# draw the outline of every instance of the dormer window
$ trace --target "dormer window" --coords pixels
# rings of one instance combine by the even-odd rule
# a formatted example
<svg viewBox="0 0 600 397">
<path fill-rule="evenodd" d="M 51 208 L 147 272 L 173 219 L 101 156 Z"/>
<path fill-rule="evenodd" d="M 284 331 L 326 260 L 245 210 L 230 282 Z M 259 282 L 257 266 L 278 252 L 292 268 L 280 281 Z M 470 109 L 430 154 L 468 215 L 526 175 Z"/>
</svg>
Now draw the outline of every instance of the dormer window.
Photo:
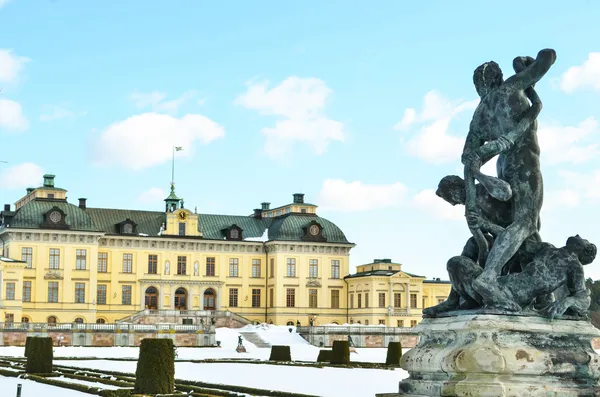
<svg viewBox="0 0 600 397">
<path fill-rule="evenodd" d="M 239 239 L 239 231 L 236 229 L 232 229 L 230 232 L 230 238 L 233 239 Z"/>
<path fill-rule="evenodd" d="M 122 223 L 117 224 L 117 229 L 120 234 L 135 234 L 136 232 L 137 224 L 133 221 L 128 218 L 126 220 L 121 222 Z"/>
<path fill-rule="evenodd" d="M 47 196 L 47 198 L 52 199 L 56 198 L 55 197 L 54 193 L 48 193 Z"/>
<path fill-rule="evenodd" d="M 69 225 L 65 221 L 67 214 L 58 207 L 55 206 L 44 214 L 44 227 L 55 228 L 68 229 Z"/>
<path fill-rule="evenodd" d="M 235 224 L 234 224 L 229 227 L 230 228 L 223 229 L 223 231 L 227 240 L 234 240 L 241 241 L 242 239 L 243 231 L 240 227 Z"/>
<path fill-rule="evenodd" d="M 321 225 L 317 221 L 313 220 L 304 227 L 303 228 L 304 232 L 303 241 L 325 242 L 327 240 L 323 234 L 323 229 Z"/>
</svg>

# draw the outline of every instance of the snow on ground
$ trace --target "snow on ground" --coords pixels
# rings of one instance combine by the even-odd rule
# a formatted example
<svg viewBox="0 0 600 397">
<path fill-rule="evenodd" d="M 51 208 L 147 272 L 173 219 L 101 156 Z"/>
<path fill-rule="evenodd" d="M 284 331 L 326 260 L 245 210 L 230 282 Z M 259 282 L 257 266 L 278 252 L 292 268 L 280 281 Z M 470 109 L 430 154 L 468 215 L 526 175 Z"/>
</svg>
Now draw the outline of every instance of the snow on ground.
<svg viewBox="0 0 600 397">
<path fill-rule="evenodd" d="M 9 377 L 4 377 L 0 376 L 0 395 L 8 397 L 16 396 L 17 384 L 22 384 L 22 397 L 36 397 L 40 396 L 47 397 L 89 397 L 89 394 L 39 383 L 33 381 L 20 379 Z"/>
</svg>

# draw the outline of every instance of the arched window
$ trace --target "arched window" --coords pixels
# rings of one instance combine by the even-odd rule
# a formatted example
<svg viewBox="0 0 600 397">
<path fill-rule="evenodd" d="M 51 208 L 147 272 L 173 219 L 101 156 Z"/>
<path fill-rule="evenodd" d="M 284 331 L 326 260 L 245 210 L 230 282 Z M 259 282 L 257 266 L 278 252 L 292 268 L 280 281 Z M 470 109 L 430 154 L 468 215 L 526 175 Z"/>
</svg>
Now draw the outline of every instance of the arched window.
<svg viewBox="0 0 600 397">
<path fill-rule="evenodd" d="M 185 288 L 184 288 L 179 287 L 175 292 L 175 296 L 174 305 L 176 310 L 187 310 L 187 292 Z"/>
<path fill-rule="evenodd" d="M 105 324 L 106 322 L 106 320 L 102 318 L 98 318 L 96 321 L 97 324 Z"/>
<path fill-rule="evenodd" d="M 47 323 L 50 325 L 51 324 L 57 324 L 57 317 L 53 316 L 49 316 L 47 319 Z"/>
<path fill-rule="evenodd" d="M 292 321 L 288 321 L 286 325 L 289 326 L 293 326 L 296 324 Z"/>
<path fill-rule="evenodd" d="M 76 317 L 78 318 L 75 318 L 74 323 L 81 324 L 85 323 L 84 322 L 84 319 L 80 317 Z"/>
<path fill-rule="evenodd" d="M 31 320 L 27 317 L 22 317 L 21 319 L 21 323 L 29 323 L 30 321 Z"/>
</svg>

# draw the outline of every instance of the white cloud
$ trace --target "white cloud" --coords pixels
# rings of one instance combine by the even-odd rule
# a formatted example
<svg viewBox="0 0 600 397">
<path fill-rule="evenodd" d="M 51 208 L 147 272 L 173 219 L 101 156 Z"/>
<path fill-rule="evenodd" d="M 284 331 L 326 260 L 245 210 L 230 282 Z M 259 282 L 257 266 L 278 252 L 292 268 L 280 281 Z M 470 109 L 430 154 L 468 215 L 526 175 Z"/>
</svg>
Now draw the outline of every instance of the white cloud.
<svg viewBox="0 0 600 397">
<path fill-rule="evenodd" d="M 1 8 L 10 2 L 12 0 L 0 0 L 0 8 Z"/>
<path fill-rule="evenodd" d="M 167 197 L 167 193 L 162 188 L 153 187 L 141 193 L 137 198 L 138 202 L 146 204 L 151 204 L 162 203 L 165 198 Z"/>
<path fill-rule="evenodd" d="M 596 143 L 584 143 L 588 139 L 599 132 L 599 125 L 597 120 L 593 117 L 589 117 L 581 122 L 576 126 L 563 126 L 559 124 L 540 124 L 538 134 L 541 152 L 543 161 L 550 163 L 548 164 L 568 163 L 579 164 L 590 160 L 596 158 L 600 155 L 600 146 Z"/>
<path fill-rule="evenodd" d="M 167 94 L 163 92 L 153 91 L 154 92 L 143 93 L 135 92 L 130 96 L 130 100 L 134 102 L 137 108 L 142 109 L 149 108 L 154 112 L 162 112 L 170 114 L 173 114 L 177 112 L 181 106 L 196 96 L 195 91 L 189 91 L 185 92 L 177 98 L 169 100 L 166 100 Z"/>
<path fill-rule="evenodd" d="M 574 207 L 578 206 L 580 203 L 580 196 L 575 190 L 569 189 L 561 189 L 563 190 L 552 191 L 546 192 L 544 199 L 543 210 L 553 210 L 557 208 Z"/>
<path fill-rule="evenodd" d="M 0 186 L 7 189 L 16 189 L 39 185 L 43 177 L 44 173 L 43 169 L 39 166 L 33 163 L 28 162 L 12 166 L 7 168 L 0 173 Z"/>
<path fill-rule="evenodd" d="M 253 83 L 249 84 L 247 91 L 235 99 L 235 104 L 250 109 L 256 110 L 263 115 L 281 116 L 284 120 L 278 120 L 273 127 L 261 129 L 262 134 L 266 137 L 265 146 L 266 153 L 272 158 L 283 160 L 295 142 L 304 142 L 310 146 L 318 156 L 325 153 L 330 142 L 335 141 L 343 142 L 345 138 L 344 127 L 341 122 L 327 118 L 324 113 L 325 105 L 332 92 L 323 81 L 315 78 L 301 78 L 293 76 L 286 79 L 274 88 L 268 89 L 269 82 Z"/>
<path fill-rule="evenodd" d="M 576 191 L 583 192 L 583 197 L 591 199 L 596 199 L 600 198 L 600 170 L 593 171 L 588 174 L 562 170 L 564 171 L 559 171 L 559 176 L 564 181 L 565 185 L 575 190 Z"/>
<path fill-rule="evenodd" d="M 422 112 L 418 113 L 412 107 L 405 110 L 402 120 L 394 126 L 395 129 L 404 130 L 417 123 L 425 125 L 420 128 L 419 132 L 408 141 L 408 149 L 414 155 L 429 163 L 440 164 L 459 160 L 463 149 L 466 132 L 459 137 L 449 134 L 451 121 L 458 117 L 462 112 L 474 110 L 477 106 L 479 99 L 468 101 L 461 100 L 451 101 L 442 96 L 439 92 L 432 90 L 425 95 Z"/>
<path fill-rule="evenodd" d="M 348 182 L 336 179 L 326 179 L 319 194 L 319 201 L 323 209 L 343 212 L 364 211 L 387 208 L 397 207 L 403 204 L 408 189 L 404 185 L 399 182 L 386 185 L 365 184 L 359 181 Z"/>
<path fill-rule="evenodd" d="M 593 52 L 588 55 L 588 58 L 582 65 L 570 67 L 560 78 L 560 88 L 565 92 L 570 93 L 580 88 L 589 87 L 596 90 L 600 90 L 600 52 Z"/>
<path fill-rule="evenodd" d="M 413 197 L 412 204 L 417 208 L 433 217 L 445 220 L 464 220 L 464 215 L 465 209 L 463 205 L 459 205 L 453 206 L 436 195 L 434 189 L 428 189 L 420 192 Z"/>
<path fill-rule="evenodd" d="M 66 107 L 62 106 L 50 105 L 44 105 L 42 108 L 42 113 L 40 116 L 40 120 L 44 122 L 59 120 L 68 118 L 73 119 L 83 116 L 87 113 L 85 112 L 76 113 Z"/>
<path fill-rule="evenodd" d="M 17 102 L 8 99 L 4 99 L 0 98 L 0 130 L 4 129 L 17 132 L 26 130 L 29 126 L 29 124 L 22 111 L 21 105 Z"/>
<path fill-rule="evenodd" d="M 18 82 L 20 73 L 21 73 L 24 66 L 29 60 L 29 58 L 16 55 L 12 50 L 8 49 L 0 49 L 0 83 L 14 83 Z"/>
<path fill-rule="evenodd" d="M 173 146 L 182 146 L 184 150 L 176 153 L 179 157 L 192 155 L 195 142 L 207 144 L 217 139 L 224 137 L 224 131 L 222 126 L 206 117 L 198 114 L 189 114 L 180 118 L 154 113 L 145 113 L 136 115 L 115 123 L 106 128 L 94 142 L 94 159 L 97 165 L 116 165 L 134 170 L 138 170 L 154 166 L 165 162 L 171 159 Z"/>
</svg>

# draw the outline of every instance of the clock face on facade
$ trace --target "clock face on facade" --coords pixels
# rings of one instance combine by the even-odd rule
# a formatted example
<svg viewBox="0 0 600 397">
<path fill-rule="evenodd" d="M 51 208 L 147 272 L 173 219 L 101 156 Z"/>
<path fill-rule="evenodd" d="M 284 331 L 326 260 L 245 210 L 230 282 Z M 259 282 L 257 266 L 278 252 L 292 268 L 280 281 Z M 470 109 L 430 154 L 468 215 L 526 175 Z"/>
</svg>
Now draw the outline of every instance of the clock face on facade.
<svg viewBox="0 0 600 397">
<path fill-rule="evenodd" d="M 182 211 L 182 212 L 179 213 L 178 216 L 180 220 L 186 220 L 187 218 L 187 213 Z"/>
<path fill-rule="evenodd" d="M 50 214 L 50 219 L 53 223 L 57 223 L 61 221 L 62 216 L 59 212 L 55 211 Z"/>
<path fill-rule="evenodd" d="M 318 235 L 320 230 L 319 226 L 317 225 L 311 225 L 309 229 L 309 233 L 314 236 Z"/>
</svg>

